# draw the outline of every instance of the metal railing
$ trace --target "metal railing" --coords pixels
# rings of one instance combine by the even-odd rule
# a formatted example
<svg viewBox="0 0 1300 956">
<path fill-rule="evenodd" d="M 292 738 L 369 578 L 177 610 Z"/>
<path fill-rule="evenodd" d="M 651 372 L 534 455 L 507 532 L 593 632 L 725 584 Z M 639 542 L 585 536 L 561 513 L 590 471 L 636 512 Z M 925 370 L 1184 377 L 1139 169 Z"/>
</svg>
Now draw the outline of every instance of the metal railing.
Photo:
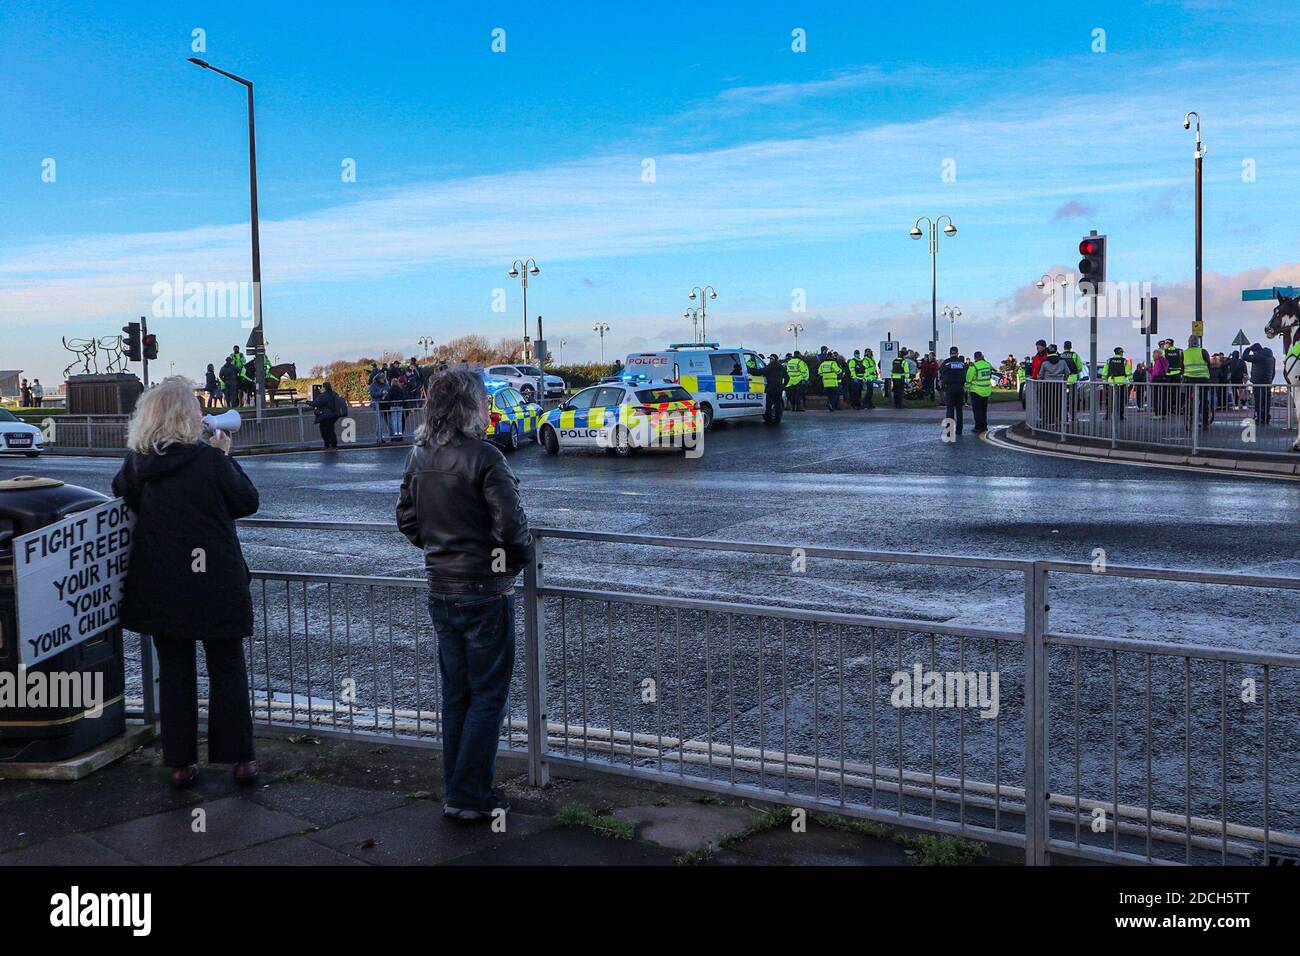
<svg viewBox="0 0 1300 956">
<path fill-rule="evenodd" d="M 500 746 L 527 755 L 531 783 L 544 785 L 553 766 L 578 765 L 1021 848 L 1032 865 L 1057 855 L 1109 862 L 1180 863 L 1262 862 L 1300 853 L 1300 745 L 1295 704 L 1300 686 L 1300 654 L 1054 631 L 1049 628 L 1050 581 L 1099 577 L 1095 564 L 897 553 L 540 529 L 535 557 L 517 594 L 517 660 Z M 256 570 L 254 596 L 258 628 L 247 644 L 252 706 L 259 723 L 319 733 L 383 736 L 435 746 L 439 736 L 442 692 L 421 579 Z M 834 610 L 756 603 L 724 595 L 641 593 L 565 583 L 563 562 L 614 558 L 637 579 L 662 551 L 777 570 L 798 558 L 923 575 L 944 568 L 993 573 L 1024 612 L 998 628 L 879 616 L 862 607 Z M 1109 566 L 1107 587 L 1180 586 L 1300 590 L 1298 580 L 1264 576 Z M 249 519 L 244 528 L 389 532 L 392 525 Z"/>
<path fill-rule="evenodd" d="M 1072 438 L 1096 439 L 1116 447 L 1124 443 L 1195 454 L 1201 451 L 1224 451 L 1240 455 L 1289 453 L 1297 439 L 1297 419 L 1293 391 L 1289 386 L 1237 385 L 1207 383 L 1146 383 L 1110 385 L 1104 382 L 1065 382 L 1037 380 L 1025 382 L 1025 420 L 1027 428 L 1065 442 Z"/>
<path fill-rule="evenodd" d="M 311 407 L 299 405 L 290 407 L 270 407 L 262 420 L 245 413 L 240 430 L 233 437 L 233 447 L 238 450 L 257 447 L 298 448 L 321 447 L 322 438 Z M 50 448 L 93 451 L 126 449 L 127 419 L 122 416 L 74 416 L 60 415 L 49 417 L 50 426 L 43 426 L 53 438 L 45 443 Z M 335 427 L 340 443 L 373 441 L 377 434 L 377 411 L 368 406 L 351 406 L 347 419 L 337 420 Z M 409 437 L 423 419 L 423 407 L 400 411 L 403 434 Z M 394 412 L 383 412 L 394 424 L 397 420 Z"/>
</svg>

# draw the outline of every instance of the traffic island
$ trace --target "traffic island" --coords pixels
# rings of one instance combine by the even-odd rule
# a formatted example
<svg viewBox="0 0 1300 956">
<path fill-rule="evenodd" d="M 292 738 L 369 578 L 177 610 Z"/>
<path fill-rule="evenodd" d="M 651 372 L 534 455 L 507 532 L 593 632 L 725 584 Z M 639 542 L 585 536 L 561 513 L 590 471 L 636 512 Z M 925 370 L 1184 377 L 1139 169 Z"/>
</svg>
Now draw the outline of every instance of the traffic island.
<svg viewBox="0 0 1300 956">
<path fill-rule="evenodd" d="M 1248 455 L 1232 454 L 1225 451 L 1203 449 L 1195 453 L 1174 450 L 1154 451 L 1149 446 L 1120 441 L 1113 444 L 1108 440 L 1069 435 L 1066 439 L 1039 437 L 1022 421 L 1009 426 L 994 428 L 985 439 L 994 445 L 1032 453 L 1139 466 L 1199 471 L 1209 474 L 1288 480 L 1300 480 L 1300 454 L 1255 452 Z"/>
</svg>

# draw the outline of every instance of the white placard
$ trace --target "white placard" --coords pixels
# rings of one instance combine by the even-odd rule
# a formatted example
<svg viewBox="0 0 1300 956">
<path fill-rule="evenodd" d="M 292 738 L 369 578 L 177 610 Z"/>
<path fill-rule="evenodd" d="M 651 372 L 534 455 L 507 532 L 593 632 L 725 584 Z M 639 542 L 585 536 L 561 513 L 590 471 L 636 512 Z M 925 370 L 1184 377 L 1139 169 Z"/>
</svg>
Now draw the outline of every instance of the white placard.
<svg viewBox="0 0 1300 956">
<path fill-rule="evenodd" d="M 13 545 L 20 662 L 29 668 L 117 624 L 129 554 L 134 518 L 121 498 L 72 515 L 15 539 Z"/>
</svg>

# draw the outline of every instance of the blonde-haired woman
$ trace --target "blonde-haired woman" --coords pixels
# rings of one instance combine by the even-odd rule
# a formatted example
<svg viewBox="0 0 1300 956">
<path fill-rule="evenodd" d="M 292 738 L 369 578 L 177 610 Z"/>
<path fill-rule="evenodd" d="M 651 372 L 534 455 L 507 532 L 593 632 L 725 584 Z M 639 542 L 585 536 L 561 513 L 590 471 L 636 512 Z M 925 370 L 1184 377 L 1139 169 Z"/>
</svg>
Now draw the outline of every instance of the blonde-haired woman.
<svg viewBox="0 0 1300 956">
<path fill-rule="evenodd" d="M 197 689 L 196 644 L 202 641 L 209 678 L 208 761 L 235 764 L 234 777 L 242 785 L 257 780 L 243 640 L 254 630 L 248 573 L 235 529 L 235 520 L 258 511 L 258 491 L 229 453 L 230 437 L 220 431 L 203 441 L 202 411 L 192 382 L 173 376 L 142 395 L 129 424 L 126 457 L 112 484 L 114 494 L 124 498 L 136 517 L 121 614 L 122 626 L 153 637 L 158 659 L 163 751 L 174 787 L 188 787 L 197 775 Z"/>
</svg>

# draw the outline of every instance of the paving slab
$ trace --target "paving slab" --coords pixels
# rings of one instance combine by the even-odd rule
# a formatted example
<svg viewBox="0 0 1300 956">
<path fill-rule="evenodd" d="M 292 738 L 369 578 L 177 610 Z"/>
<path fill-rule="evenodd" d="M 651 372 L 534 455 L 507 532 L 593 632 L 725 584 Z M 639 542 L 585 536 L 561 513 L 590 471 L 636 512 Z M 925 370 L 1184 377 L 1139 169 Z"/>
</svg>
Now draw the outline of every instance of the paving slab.
<svg viewBox="0 0 1300 956">
<path fill-rule="evenodd" d="M 366 864 L 334 850 L 303 835 L 293 835 L 236 851 L 202 861 L 197 866 L 312 866 L 365 866 Z"/>
<path fill-rule="evenodd" d="M 852 832 L 825 828 L 813 825 L 806 832 L 796 833 L 783 826 L 755 834 L 720 854 L 717 862 L 730 862 L 747 865 L 757 863 L 773 865 L 846 866 L 875 866 L 908 865 L 909 861 L 903 847 L 891 841 L 882 841 Z"/>
<path fill-rule="evenodd" d="M 723 837 L 739 833 L 758 819 L 760 814 L 744 807 L 720 806 L 696 803 L 688 803 L 665 806 L 642 805 L 617 809 L 613 815 L 616 819 L 636 824 L 639 839 L 682 852 L 690 851 L 707 846 L 716 846 Z"/>
<path fill-rule="evenodd" d="M 674 866 L 678 854 L 669 849 L 636 840 L 627 840 L 600 835 L 581 827 L 562 827 L 556 826 L 492 847 L 447 861 L 448 866 Z"/>
<path fill-rule="evenodd" d="M 120 853 L 83 834 L 73 834 L 64 837 L 43 842 L 21 849 L 0 853 L 0 867 L 18 866 L 133 866 L 134 862 Z"/>
<path fill-rule="evenodd" d="M 192 828 L 196 806 L 143 817 L 95 831 L 95 839 L 140 863 L 170 865 L 191 863 L 289 835 L 308 831 L 314 826 L 311 822 L 288 814 L 270 810 L 240 795 L 202 803 L 206 824 L 205 832 L 195 832 Z"/>
<path fill-rule="evenodd" d="M 275 782 L 257 788 L 249 794 L 249 798 L 268 809 L 288 813 L 322 827 L 332 826 L 343 821 L 396 808 L 410 802 L 404 794 L 372 790 L 317 782 L 288 781 Z"/>
<path fill-rule="evenodd" d="M 553 825 L 549 819 L 516 813 L 508 813 L 505 832 L 495 833 L 487 823 L 468 824 L 445 820 L 440 803 L 426 800 L 342 823 L 309 835 L 312 840 L 362 862 L 380 865 L 432 865 L 503 844 L 512 844 L 521 837 Z"/>
</svg>

